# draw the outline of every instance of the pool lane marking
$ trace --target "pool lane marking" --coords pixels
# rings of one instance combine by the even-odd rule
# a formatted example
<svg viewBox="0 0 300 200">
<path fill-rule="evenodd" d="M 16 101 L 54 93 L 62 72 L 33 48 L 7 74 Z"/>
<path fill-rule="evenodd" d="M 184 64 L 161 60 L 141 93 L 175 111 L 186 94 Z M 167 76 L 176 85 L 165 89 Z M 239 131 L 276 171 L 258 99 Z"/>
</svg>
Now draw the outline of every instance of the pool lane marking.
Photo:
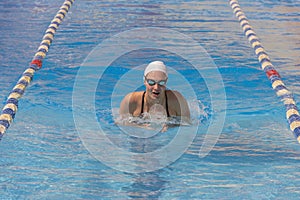
<svg viewBox="0 0 300 200">
<path fill-rule="evenodd" d="M 31 82 L 35 72 L 42 67 L 42 62 L 49 50 L 49 48 L 53 40 L 55 32 L 59 26 L 69 10 L 71 6 L 75 0 L 65 0 L 64 2 L 46 30 L 41 43 L 37 51 L 29 65 L 29 67 L 25 70 L 15 86 L 7 98 L 6 103 L 1 112 L 0 119 L 0 141 L 11 124 L 14 118 L 18 108 L 18 102 L 24 93 L 27 87 Z"/>
<path fill-rule="evenodd" d="M 278 72 L 273 65 L 269 57 L 256 34 L 252 28 L 245 14 L 242 10 L 237 0 L 229 0 L 230 5 L 234 13 L 238 19 L 243 30 L 245 35 L 250 43 L 256 54 L 262 69 L 265 71 L 266 75 L 271 82 L 272 86 L 278 97 L 280 97 L 284 104 L 286 109 L 286 117 L 289 124 L 290 129 L 293 133 L 299 143 L 300 143 L 300 119 L 299 112 L 292 94 L 284 84 Z"/>
</svg>

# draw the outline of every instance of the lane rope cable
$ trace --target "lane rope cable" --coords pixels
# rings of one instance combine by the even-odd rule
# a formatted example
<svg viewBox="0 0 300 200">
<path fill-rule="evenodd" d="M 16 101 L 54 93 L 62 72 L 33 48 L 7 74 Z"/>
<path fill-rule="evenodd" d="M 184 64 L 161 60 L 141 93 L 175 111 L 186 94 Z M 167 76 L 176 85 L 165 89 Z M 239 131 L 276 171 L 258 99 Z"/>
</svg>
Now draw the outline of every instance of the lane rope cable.
<svg viewBox="0 0 300 200">
<path fill-rule="evenodd" d="M 281 99 L 285 106 L 286 110 L 286 117 L 289 124 L 289 128 L 293 133 L 299 143 L 300 143 L 300 119 L 299 112 L 294 99 L 292 92 L 287 89 L 281 78 L 279 74 L 272 64 L 268 55 L 264 49 L 259 39 L 250 24 L 246 16 L 242 10 L 237 0 L 229 0 L 230 5 L 232 8 L 234 13 L 238 19 L 243 30 L 245 35 L 250 43 L 256 54 L 259 62 L 266 75 L 271 82 L 273 88 L 279 98 Z"/>
<path fill-rule="evenodd" d="M 29 66 L 23 73 L 21 77 L 18 81 L 9 95 L 6 101 L 6 103 L 2 110 L 0 117 L 0 141 L 7 130 L 8 129 L 14 118 L 18 108 L 18 102 L 24 93 L 26 88 L 30 83 L 33 77 L 34 73 L 42 67 L 42 62 L 46 55 L 49 49 L 53 39 L 56 31 L 69 10 L 71 6 L 75 0 L 65 0 L 63 4 L 46 30 L 41 43 L 37 51 L 29 65 Z"/>
</svg>

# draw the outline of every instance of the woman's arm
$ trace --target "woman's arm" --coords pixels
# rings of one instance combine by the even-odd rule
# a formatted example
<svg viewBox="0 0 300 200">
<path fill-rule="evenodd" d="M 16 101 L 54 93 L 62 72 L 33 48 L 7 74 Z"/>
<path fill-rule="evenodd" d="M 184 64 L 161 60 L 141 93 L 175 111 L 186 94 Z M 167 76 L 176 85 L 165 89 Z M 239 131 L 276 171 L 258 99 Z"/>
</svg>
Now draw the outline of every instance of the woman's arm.
<svg viewBox="0 0 300 200">
<path fill-rule="evenodd" d="M 130 111 L 129 107 L 131 102 L 130 102 L 132 94 L 133 93 L 130 93 L 126 95 L 123 99 L 120 104 L 120 107 L 119 112 L 120 116 L 122 116 L 126 115 L 131 114 Z"/>
<path fill-rule="evenodd" d="M 183 121 L 189 123 L 190 125 L 190 110 L 188 104 L 186 100 L 180 92 L 176 91 L 172 91 L 172 92 L 174 96 L 173 103 L 174 101 L 174 108 L 178 117 L 179 115 Z"/>
</svg>

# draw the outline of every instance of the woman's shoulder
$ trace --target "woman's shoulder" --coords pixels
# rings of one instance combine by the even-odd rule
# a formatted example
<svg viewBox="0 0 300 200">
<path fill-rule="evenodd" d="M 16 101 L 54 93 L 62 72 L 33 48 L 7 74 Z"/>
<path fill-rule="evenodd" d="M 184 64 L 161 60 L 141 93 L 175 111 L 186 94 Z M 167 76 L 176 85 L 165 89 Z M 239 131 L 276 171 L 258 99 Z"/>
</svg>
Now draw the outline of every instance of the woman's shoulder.
<svg viewBox="0 0 300 200">
<path fill-rule="evenodd" d="M 132 92 L 128 94 L 127 94 L 125 98 L 126 98 L 130 101 L 133 102 L 131 101 L 136 101 L 142 98 L 142 96 L 144 92 L 145 91 L 134 91 L 136 92 Z"/>
<path fill-rule="evenodd" d="M 166 90 L 167 97 L 172 100 L 180 99 L 183 98 L 182 94 L 179 92 L 175 90 Z"/>
</svg>

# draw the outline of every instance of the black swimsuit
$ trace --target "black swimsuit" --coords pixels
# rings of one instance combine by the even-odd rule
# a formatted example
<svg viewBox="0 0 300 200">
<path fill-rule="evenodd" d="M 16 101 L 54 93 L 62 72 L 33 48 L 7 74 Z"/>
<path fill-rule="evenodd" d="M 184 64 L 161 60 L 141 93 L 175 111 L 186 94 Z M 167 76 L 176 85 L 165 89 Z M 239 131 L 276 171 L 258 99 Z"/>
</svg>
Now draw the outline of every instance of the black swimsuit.
<svg viewBox="0 0 300 200">
<path fill-rule="evenodd" d="M 168 108 L 168 101 L 166 92 L 165 92 L 166 106 L 167 117 L 171 117 L 170 116 Z M 142 115 L 144 108 L 144 97 L 146 92 L 144 92 L 142 96 L 142 100 L 141 113 Z"/>
</svg>

